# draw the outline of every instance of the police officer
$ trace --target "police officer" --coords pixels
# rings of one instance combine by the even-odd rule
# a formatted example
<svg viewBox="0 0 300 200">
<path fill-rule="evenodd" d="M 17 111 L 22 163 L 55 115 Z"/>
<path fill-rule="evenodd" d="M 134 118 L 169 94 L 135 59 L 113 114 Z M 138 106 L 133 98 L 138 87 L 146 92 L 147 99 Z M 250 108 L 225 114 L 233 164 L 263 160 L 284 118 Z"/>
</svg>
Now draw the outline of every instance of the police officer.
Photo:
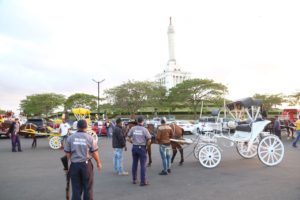
<svg viewBox="0 0 300 200">
<path fill-rule="evenodd" d="M 137 121 L 138 125 L 131 128 L 128 133 L 129 141 L 133 144 L 132 149 L 132 155 L 133 159 L 132 168 L 132 174 L 133 184 L 137 184 L 137 173 L 138 161 L 140 161 L 140 169 L 141 167 L 140 175 L 141 183 L 140 181 L 140 186 L 144 186 L 149 184 L 146 180 L 146 163 L 147 157 L 146 150 L 146 146 L 150 144 L 151 140 L 151 135 L 148 130 L 144 127 L 143 128 L 144 121 L 143 117 L 138 117 Z"/>
<path fill-rule="evenodd" d="M 15 118 L 15 121 L 13 121 L 7 133 L 8 134 L 10 133 L 11 134 L 12 148 L 12 152 L 17 152 L 16 149 L 17 146 L 19 152 L 22 152 L 20 141 L 19 135 L 20 129 L 20 123 L 18 118 Z"/>
<path fill-rule="evenodd" d="M 91 160 L 93 157 L 97 163 L 97 167 L 99 171 L 103 167 L 99 158 L 98 147 L 96 142 L 91 135 L 86 132 L 87 128 L 87 124 L 86 120 L 79 120 L 77 124 L 77 132 L 68 137 L 64 150 L 69 160 L 71 160 L 70 170 L 69 171 L 72 184 L 72 200 L 80 200 L 83 192 L 83 200 L 93 200 L 93 166 Z"/>
</svg>

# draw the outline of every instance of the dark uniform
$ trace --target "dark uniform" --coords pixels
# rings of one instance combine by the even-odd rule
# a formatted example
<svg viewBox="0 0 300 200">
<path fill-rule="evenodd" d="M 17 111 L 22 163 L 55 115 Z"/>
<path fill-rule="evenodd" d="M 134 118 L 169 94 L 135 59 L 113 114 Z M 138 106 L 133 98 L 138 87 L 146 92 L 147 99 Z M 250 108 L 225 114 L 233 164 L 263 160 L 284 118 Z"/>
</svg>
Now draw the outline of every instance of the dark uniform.
<svg viewBox="0 0 300 200">
<path fill-rule="evenodd" d="M 98 147 L 96 142 L 91 135 L 85 132 L 77 132 L 68 137 L 66 144 L 64 148 L 64 151 L 71 154 L 71 159 L 70 157 L 71 163 L 70 169 L 69 171 L 72 184 L 72 200 L 80 200 L 83 191 L 84 200 L 93 200 L 93 165 L 91 161 L 92 157 L 91 153 L 98 151 Z"/>
<path fill-rule="evenodd" d="M 151 135 L 148 130 L 144 127 L 140 125 L 131 128 L 129 132 L 128 133 L 128 137 L 131 138 L 133 144 L 132 149 L 132 155 L 133 159 L 132 168 L 132 173 L 133 183 L 135 184 L 137 180 L 137 173 L 138 161 L 140 161 L 141 168 L 140 175 L 141 180 L 140 184 L 141 186 L 146 185 L 147 185 L 146 176 L 146 162 L 147 158 L 146 149 L 147 140 L 151 139 Z"/>
<path fill-rule="evenodd" d="M 18 121 L 18 119 L 16 119 L 16 121 L 12 123 L 8 131 L 8 133 L 11 133 L 12 150 L 12 152 L 16 152 L 16 148 L 18 148 L 18 151 L 21 152 L 22 152 L 21 147 L 19 135 L 20 129 L 20 125 Z"/>
</svg>

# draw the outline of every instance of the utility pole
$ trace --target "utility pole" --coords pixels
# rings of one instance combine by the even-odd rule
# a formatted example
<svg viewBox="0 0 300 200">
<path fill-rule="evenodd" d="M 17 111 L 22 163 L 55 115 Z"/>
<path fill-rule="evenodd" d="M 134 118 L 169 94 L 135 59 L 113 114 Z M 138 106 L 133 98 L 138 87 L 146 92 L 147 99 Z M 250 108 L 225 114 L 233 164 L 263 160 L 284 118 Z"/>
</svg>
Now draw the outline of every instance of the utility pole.
<svg viewBox="0 0 300 200">
<path fill-rule="evenodd" d="M 100 107 L 99 109 L 100 105 L 100 84 L 106 80 L 104 79 L 100 81 L 96 81 L 95 79 L 91 79 L 96 83 L 97 83 L 98 87 L 98 92 L 97 107 L 97 113 L 99 118 L 100 116 Z"/>
</svg>

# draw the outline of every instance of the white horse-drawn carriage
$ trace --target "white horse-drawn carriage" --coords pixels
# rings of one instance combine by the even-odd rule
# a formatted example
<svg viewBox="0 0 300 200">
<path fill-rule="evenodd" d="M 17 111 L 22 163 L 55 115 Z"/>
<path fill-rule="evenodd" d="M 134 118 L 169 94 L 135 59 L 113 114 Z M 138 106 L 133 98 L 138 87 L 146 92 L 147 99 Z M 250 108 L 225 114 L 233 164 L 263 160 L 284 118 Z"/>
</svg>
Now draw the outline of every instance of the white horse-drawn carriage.
<svg viewBox="0 0 300 200">
<path fill-rule="evenodd" d="M 224 134 L 216 131 L 211 132 L 204 135 L 199 135 L 196 141 L 195 139 L 194 155 L 205 168 L 215 168 L 220 162 L 222 157 L 220 147 L 218 143 L 218 139 L 224 139 L 235 145 L 238 152 L 242 157 L 249 159 L 254 157 L 257 155 L 261 162 L 268 166 L 274 166 L 280 163 L 284 156 L 284 146 L 280 139 L 276 136 L 263 131 L 264 129 L 270 122 L 269 120 L 263 119 L 260 113 L 261 101 L 251 98 L 247 98 L 227 104 L 226 108 L 231 116 L 233 117 L 234 121 L 228 122 L 228 127 L 236 130 L 233 134 L 228 133 Z"/>
</svg>

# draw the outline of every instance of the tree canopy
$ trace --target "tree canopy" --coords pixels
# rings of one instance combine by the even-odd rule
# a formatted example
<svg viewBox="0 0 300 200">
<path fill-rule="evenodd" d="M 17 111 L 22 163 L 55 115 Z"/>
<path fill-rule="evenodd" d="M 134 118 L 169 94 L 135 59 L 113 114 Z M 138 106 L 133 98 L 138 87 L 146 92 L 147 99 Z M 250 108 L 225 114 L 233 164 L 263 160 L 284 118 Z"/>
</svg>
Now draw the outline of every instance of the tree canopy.
<svg viewBox="0 0 300 200">
<path fill-rule="evenodd" d="M 96 110 L 97 108 L 97 98 L 96 96 L 83 93 L 76 93 L 70 96 L 69 96 L 65 102 L 65 107 L 66 109 L 70 109 L 78 107 L 80 107 L 92 110 Z"/>
<path fill-rule="evenodd" d="M 131 114 L 135 114 L 139 109 L 145 106 L 157 106 L 161 101 L 161 100 L 165 98 L 166 93 L 166 89 L 158 84 L 158 83 L 146 81 L 129 81 L 121 85 L 110 89 L 105 91 L 108 101 L 116 107 L 126 112 Z"/>
<path fill-rule="evenodd" d="M 23 110 L 25 114 L 30 115 L 43 115 L 43 114 L 47 116 L 54 111 L 54 109 L 58 108 L 58 107 L 63 105 L 65 101 L 65 99 L 64 95 L 52 93 L 44 93 L 40 94 L 34 94 L 26 97 L 26 99 L 22 100 L 20 104 L 21 109 Z"/>
<path fill-rule="evenodd" d="M 285 102 L 284 97 L 282 94 L 269 94 L 271 95 L 265 94 L 255 94 L 253 97 L 256 99 L 261 99 L 263 104 L 264 109 L 266 110 L 270 110 L 273 106 L 280 105 L 284 102 Z"/>
<path fill-rule="evenodd" d="M 174 87 L 170 89 L 170 93 L 168 99 L 168 101 L 172 106 L 177 107 L 189 107 L 193 111 L 195 116 L 198 109 L 202 101 L 205 103 L 206 102 L 212 103 L 219 102 L 225 92 L 227 92 L 227 87 L 221 83 L 217 83 L 212 80 L 208 79 L 189 79 L 189 80 L 182 81 L 184 82 L 178 84 Z"/>
</svg>

